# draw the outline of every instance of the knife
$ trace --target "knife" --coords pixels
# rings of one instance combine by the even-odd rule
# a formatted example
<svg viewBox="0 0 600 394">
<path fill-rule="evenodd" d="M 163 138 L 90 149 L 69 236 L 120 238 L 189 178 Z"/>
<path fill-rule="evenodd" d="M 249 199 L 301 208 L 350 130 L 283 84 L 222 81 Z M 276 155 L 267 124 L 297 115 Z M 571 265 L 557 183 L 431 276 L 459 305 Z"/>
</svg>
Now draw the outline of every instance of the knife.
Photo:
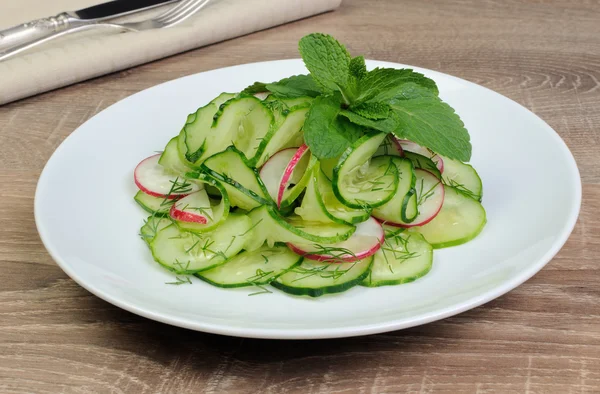
<svg viewBox="0 0 600 394">
<path fill-rule="evenodd" d="M 30 43 L 36 41 L 45 39 L 68 30 L 112 19 L 134 13 L 146 10 L 159 6 L 175 2 L 180 0 L 115 0 L 74 11 L 63 12 L 55 16 L 35 20 L 4 30 L 0 31 L 0 51 Z"/>
</svg>

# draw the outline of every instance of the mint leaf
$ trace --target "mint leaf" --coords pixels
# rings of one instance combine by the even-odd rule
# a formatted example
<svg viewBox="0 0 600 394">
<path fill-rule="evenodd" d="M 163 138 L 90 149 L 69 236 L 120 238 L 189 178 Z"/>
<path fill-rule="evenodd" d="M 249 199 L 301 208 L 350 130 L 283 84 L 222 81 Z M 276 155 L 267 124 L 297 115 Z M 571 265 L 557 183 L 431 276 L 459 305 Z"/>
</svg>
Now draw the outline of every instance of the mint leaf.
<svg viewBox="0 0 600 394">
<path fill-rule="evenodd" d="M 357 125 L 385 132 L 390 133 L 394 132 L 398 127 L 398 119 L 393 110 L 390 114 L 389 117 L 385 119 L 375 120 L 367 118 L 349 110 L 342 110 L 339 114 L 345 117 L 351 122 Z"/>
<path fill-rule="evenodd" d="M 340 155 L 354 142 L 362 136 L 364 129 L 361 127 L 350 122 L 346 119 L 338 116 L 341 109 L 341 96 L 338 94 L 330 96 L 319 96 L 313 101 L 306 118 L 303 129 L 305 141 L 312 153 L 319 159 L 333 158 Z"/>
<path fill-rule="evenodd" d="M 246 94 L 253 95 L 257 93 L 267 92 L 268 90 L 265 83 L 259 82 L 255 82 L 255 83 L 251 85 L 244 89 L 241 93 Z"/>
<path fill-rule="evenodd" d="M 266 89 L 281 98 L 294 98 L 306 96 L 312 97 L 316 97 L 321 94 L 321 90 L 319 86 L 310 75 L 297 75 L 283 79 L 277 82 L 266 84 Z"/>
<path fill-rule="evenodd" d="M 376 68 L 368 73 L 361 81 L 360 86 L 360 93 L 357 98 L 357 102 L 386 102 L 398 96 L 402 96 L 407 88 L 414 90 L 414 84 L 418 85 L 436 95 L 438 94 L 438 90 L 434 81 L 421 74 L 409 69 Z"/>
<path fill-rule="evenodd" d="M 383 103 L 372 103 L 363 103 L 356 106 L 352 106 L 350 109 L 355 113 L 363 117 L 374 120 L 385 119 L 389 117 L 390 111 L 390 105 Z"/>
<path fill-rule="evenodd" d="M 407 139 L 426 147 L 437 153 L 447 157 L 465 162 L 470 160 L 471 152 L 471 145 L 469 135 L 462 121 L 452 108 L 437 97 L 431 96 L 405 100 L 396 100 L 390 105 L 398 121 L 398 128 L 393 132 L 397 137 Z"/>
<path fill-rule="evenodd" d="M 363 56 L 359 56 L 351 59 L 349 66 L 349 74 L 359 80 L 363 78 L 367 73 L 367 71 L 364 57 Z"/>
<path fill-rule="evenodd" d="M 299 43 L 299 50 L 306 67 L 310 72 L 313 78 L 320 84 L 330 90 L 342 90 L 348 85 L 349 69 L 351 58 L 346 48 L 331 36 L 319 33 L 314 33 L 303 37 Z"/>
</svg>

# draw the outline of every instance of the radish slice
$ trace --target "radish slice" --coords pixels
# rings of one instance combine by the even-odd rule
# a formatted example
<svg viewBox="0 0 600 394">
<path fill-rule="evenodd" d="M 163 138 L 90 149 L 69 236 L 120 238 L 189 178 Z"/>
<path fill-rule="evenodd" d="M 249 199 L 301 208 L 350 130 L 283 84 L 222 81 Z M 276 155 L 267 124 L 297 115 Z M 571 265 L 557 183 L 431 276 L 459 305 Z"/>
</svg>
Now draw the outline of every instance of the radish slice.
<svg viewBox="0 0 600 394">
<path fill-rule="evenodd" d="M 289 186 L 298 184 L 302 178 L 307 167 L 310 158 L 308 146 L 304 144 L 298 148 L 285 169 L 282 177 L 277 196 L 277 203 L 280 207 L 287 191 Z"/>
<path fill-rule="evenodd" d="M 190 182 L 181 177 L 179 177 L 168 172 L 158 162 L 161 154 L 157 154 L 149 157 L 141 161 L 134 170 L 134 180 L 137 187 L 143 192 L 151 196 L 171 199 L 175 199 L 183 197 L 193 192 L 200 190 L 201 188 L 198 184 Z"/>
<path fill-rule="evenodd" d="M 273 201 L 277 201 L 280 185 L 286 168 L 298 149 L 296 148 L 287 148 L 289 149 L 284 149 L 274 154 L 263 166 L 260 171 L 260 177 Z"/>
<path fill-rule="evenodd" d="M 415 187 L 417 195 L 417 204 L 418 214 L 412 223 L 393 223 L 388 221 L 384 222 L 389 225 L 406 228 L 425 225 L 435 218 L 440 211 L 442 207 L 445 195 L 444 187 L 441 181 L 435 175 L 428 171 L 420 169 L 415 169 L 416 181 Z"/>
<path fill-rule="evenodd" d="M 428 149 L 408 140 L 403 140 L 397 139 L 397 141 L 401 146 L 402 149 L 411 152 L 419 154 L 431 159 L 436 165 L 441 174 L 443 173 L 444 167 L 444 162 L 442 158 L 437 154 Z"/>
<path fill-rule="evenodd" d="M 184 222 L 204 224 L 211 220 L 213 215 L 208 195 L 204 189 L 190 194 L 175 203 L 171 208 L 169 214 L 175 220 Z"/>
<path fill-rule="evenodd" d="M 380 248 L 384 241 L 384 231 L 381 224 L 374 217 L 370 217 L 364 222 L 360 223 L 356 226 L 356 230 L 350 238 L 344 241 L 334 244 L 321 245 L 312 243 L 301 244 L 299 243 L 288 243 L 288 247 L 294 252 L 307 258 L 313 260 L 332 262 L 349 262 L 363 259 L 377 252 Z"/>
<path fill-rule="evenodd" d="M 373 156 L 374 157 L 384 155 L 399 156 L 403 156 L 403 149 L 398 139 L 391 135 L 388 135 Z"/>
</svg>

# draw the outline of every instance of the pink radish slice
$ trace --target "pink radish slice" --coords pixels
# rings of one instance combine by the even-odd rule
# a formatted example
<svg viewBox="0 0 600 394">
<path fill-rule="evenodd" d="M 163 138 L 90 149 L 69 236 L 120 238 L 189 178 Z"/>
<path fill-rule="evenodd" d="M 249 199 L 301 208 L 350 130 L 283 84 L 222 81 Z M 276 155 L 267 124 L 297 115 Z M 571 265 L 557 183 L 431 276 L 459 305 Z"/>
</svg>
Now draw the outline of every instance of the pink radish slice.
<svg viewBox="0 0 600 394">
<path fill-rule="evenodd" d="M 443 184 L 435 175 L 428 171 L 420 169 L 415 169 L 416 181 L 415 187 L 417 194 L 417 204 L 418 214 L 414 221 L 410 223 L 395 223 L 387 221 L 385 223 L 393 226 L 406 228 L 425 225 L 435 218 L 440 211 L 444 201 L 445 193 Z"/>
<path fill-rule="evenodd" d="M 443 159 L 439 155 L 434 153 L 428 149 L 408 140 L 403 140 L 397 139 L 397 142 L 401 145 L 402 149 L 411 152 L 419 154 L 431 159 L 436 165 L 441 174 L 444 169 L 444 164 Z"/>
<path fill-rule="evenodd" d="M 308 160 L 308 154 L 309 152 L 307 144 L 303 144 L 303 145 L 299 147 L 289 162 L 284 171 L 279 188 L 277 196 L 277 202 L 278 206 L 281 206 L 281 202 L 283 201 L 284 195 L 289 185 L 298 183 L 304 174 L 295 170 L 299 167 L 305 167 L 299 165 L 304 159 Z"/>
<path fill-rule="evenodd" d="M 201 190 L 190 194 L 175 203 L 171 208 L 169 214 L 174 220 L 192 223 L 206 224 L 212 217 L 212 211 L 209 198 L 205 190 Z"/>
<path fill-rule="evenodd" d="M 384 155 L 399 156 L 403 156 L 403 149 L 398 139 L 392 135 L 388 135 L 382 144 L 373 156 L 374 157 Z"/>
<path fill-rule="evenodd" d="M 261 168 L 259 175 L 273 201 L 277 201 L 279 190 L 285 170 L 298 149 L 296 148 L 287 148 L 289 149 L 284 149 L 276 153 L 270 158 L 267 161 Z"/>
<path fill-rule="evenodd" d="M 149 157 L 141 161 L 136 167 L 134 171 L 134 180 L 137 187 L 144 193 L 154 197 L 173 199 L 180 198 L 196 191 L 200 190 L 200 185 L 186 181 L 184 178 L 173 175 L 165 170 L 158 162 L 161 155 L 157 154 Z M 178 190 L 172 190 L 175 182 L 182 187 L 177 187 Z M 183 187 L 184 181 L 190 185 Z"/>
<path fill-rule="evenodd" d="M 381 224 L 374 217 L 370 217 L 366 221 L 358 224 L 354 233 L 349 239 L 335 244 L 325 245 L 317 245 L 308 242 L 305 244 L 293 243 L 288 243 L 288 247 L 295 253 L 313 260 L 321 261 L 336 262 L 349 262 L 363 259 L 373 254 L 379 250 L 384 241 L 384 231 Z M 323 248 L 330 249 L 329 253 L 323 251 Z M 344 252 L 346 250 L 352 253 Z"/>
</svg>

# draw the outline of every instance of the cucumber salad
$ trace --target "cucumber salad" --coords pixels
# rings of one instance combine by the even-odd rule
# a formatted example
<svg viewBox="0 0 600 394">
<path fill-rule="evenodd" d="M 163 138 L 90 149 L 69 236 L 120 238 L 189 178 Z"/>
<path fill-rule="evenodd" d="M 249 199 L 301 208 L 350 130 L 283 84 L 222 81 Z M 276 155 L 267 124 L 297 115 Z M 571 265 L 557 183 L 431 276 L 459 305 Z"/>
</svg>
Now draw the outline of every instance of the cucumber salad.
<svg viewBox="0 0 600 394">
<path fill-rule="evenodd" d="M 363 56 L 352 57 L 332 36 L 316 33 L 301 38 L 298 49 L 310 74 L 297 75 L 270 83 L 257 82 L 238 93 L 223 93 L 187 117 L 180 132 L 169 141 L 162 152 L 142 160 L 134 170 L 134 180 L 139 190 L 133 199 L 150 214 L 139 231 L 155 261 L 178 276 L 174 284 L 191 283 L 188 274 L 221 288 L 245 287 L 254 288 L 249 295 L 270 293 L 276 289 L 295 295 L 317 296 L 341 292 L 356 286 L 372 287 L 407 283 L 426 275 L 432 267 L 434 249 L 464 244 L 479 234 L 487 221 L 482 203 L 482 181 L 470 164 L 471 148 L 469 135 L 457 113 L 439 98 L 436 82 L 410 69 L 378 68 L 368 71 Z"/>
</svg>

